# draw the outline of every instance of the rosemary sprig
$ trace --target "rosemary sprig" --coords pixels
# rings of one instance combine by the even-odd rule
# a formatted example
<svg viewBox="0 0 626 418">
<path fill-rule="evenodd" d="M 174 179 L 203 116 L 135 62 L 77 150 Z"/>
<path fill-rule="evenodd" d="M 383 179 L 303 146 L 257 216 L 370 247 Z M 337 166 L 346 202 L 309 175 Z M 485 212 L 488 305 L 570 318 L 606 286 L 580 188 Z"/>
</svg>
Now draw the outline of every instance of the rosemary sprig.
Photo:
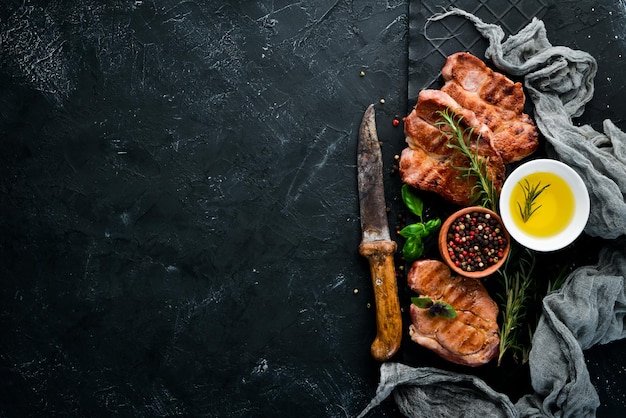
<svg viewBox="0 0 626 418">
<path fill-rule="evenodd" d="M 447 146 L 457 150 L 468 159 L 469 166 L 465 166 L 453 167 L 461 172 L 461 178 L 466 178 L 469 182 L 472 178 L 476 180 L 471 190 L 471 205 L 478 205 L 489 208 L 493 210 L 497 210 L 497 192 L 495 187 L 488 174 L 487 164 L 490 158 L 479 155 L 477 151 L 473 151 L 470 146 L 469 141 L 474 130 L 474 126 L 463 129 L 459 123 L 463 120 L 462 116 L 456 116 L 449 111 L 449 109 L 437 112 L 443 119 L 435 124 L 443 133 L 446 126 L 452 133 L 452 138 L 448 141 Z M 481 139 L 479 134 L 477 141 Z"/>
<path fill-rule="evenodd" d="M 569 271 L 565 268 L 562 267 L 559 271 L 554 281 L 550 280 L 551 281 L 548 281 L 547 287 L 546 294 L 548 294 L 556 290 L 560 289 L 565 282 L 569 274 Z"/>
<path fill-rule="evenodd" d="M 544 191 L 551 185 L 549 183 L 541 188 L 541 180 L 537 184 L 531 185 L 527 179 L 524 179 L 525 183 L 526 184 L 522 184 L 522 182 L 518 182 L 518 185 L 522 188 L 524 196 L 524 206 L 522 207 L 518 201 L 517 203 L 521 217 L 525 224 L 535 212 L 543 206 L 541 205 L 534 207 L 536 200 L 541 194 Z"/>
<path fill-rule="evenodd" d="M 568 277 L 568 269 L 561 267 L 556 272 L 552 269 L 537 271 L 543 263 L 537 263 L 537 254 L 529 249 L 522 250 L 520 246 L 513 246 L 505 264 L 500 271 L 502 289 L 497 295 L 500 311 L 499 324 L 500 350 L 498 358 L 498 367 L 507 353 L 517 362 L 523 364 L 528 362 L 533 336 L 542 314 L 541 306 L 545 296 L 561 287 Z M 546 283 L 544 279 L 550 276 L 554 276 L 554 280 L 550 280 Z"/>
<path fill-rule="evenodd" d="M 499 330 L 500 343 L 499 346 L 498 365 L 500 365 L 505 354 L 510 350 L 514 352 L 513 355 L 516 359 L 520 354 L 524 363 L 528 360 L 529 347 L 524 345 L 521 341 L 522 331 L 522 325 L 527 313 L 528 302 L 531 297 L 531 291 L 532 277 L 535 266 L 535 260 L 534 253 L 527 251 L 529 258 L 519 258 L 519 262 L 517 267 L 513 272 L 509 272 L 509 261 L 513 257 L 509 257 L 505 266 L 499 271 L 503 279 L 504 289 L 504 294 L 498 295 L 501 301 L 502 311 L 502 323 Z M 532 335 L 532 329 L 529 323 L 529 334 Z"/>
</svg>

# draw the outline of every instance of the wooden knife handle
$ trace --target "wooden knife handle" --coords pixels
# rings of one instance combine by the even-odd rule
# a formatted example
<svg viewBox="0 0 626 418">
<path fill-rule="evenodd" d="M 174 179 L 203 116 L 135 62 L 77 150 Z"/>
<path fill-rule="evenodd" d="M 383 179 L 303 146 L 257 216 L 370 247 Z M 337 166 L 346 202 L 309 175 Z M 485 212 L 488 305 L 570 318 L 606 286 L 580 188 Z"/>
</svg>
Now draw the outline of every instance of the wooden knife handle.
<svg viewBox="0 0 626 418">
<path fill-rule="evenodd" d="M 377 361 L 385 361 L 392 357 L 399 349 L 402 337 L 402 321 L 398 295 L 397 286 L 393 256 L 397 247 L 396 242 L 384 240 L 383 241 L 361 242 L 358 252 L 369 260 L 372 282 L 374 291 L 376 312 L 377 334 L 375 339 L 371 346 L 371 354 Z"/>
</svg>

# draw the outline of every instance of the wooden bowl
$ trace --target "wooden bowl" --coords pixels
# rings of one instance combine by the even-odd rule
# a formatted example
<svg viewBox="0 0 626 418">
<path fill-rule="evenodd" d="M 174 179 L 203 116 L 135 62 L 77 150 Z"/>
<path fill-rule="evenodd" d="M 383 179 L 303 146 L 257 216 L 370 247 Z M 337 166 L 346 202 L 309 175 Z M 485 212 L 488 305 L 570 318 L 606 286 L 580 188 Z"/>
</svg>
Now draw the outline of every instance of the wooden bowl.
<svg viewBox="0 0 626 418">
<path fill-rule="evenodd" d="M 449 216 L 443 224 L 439 234 L 439 251 L 444 261 L 456 274 L 472 278 L 483 278 L 496 272 L 504 263 L 510 251 L 510 237 L 499 215 L 493 211 L 479 206 L 472 206 L 460 210 Z"/>
</svg>

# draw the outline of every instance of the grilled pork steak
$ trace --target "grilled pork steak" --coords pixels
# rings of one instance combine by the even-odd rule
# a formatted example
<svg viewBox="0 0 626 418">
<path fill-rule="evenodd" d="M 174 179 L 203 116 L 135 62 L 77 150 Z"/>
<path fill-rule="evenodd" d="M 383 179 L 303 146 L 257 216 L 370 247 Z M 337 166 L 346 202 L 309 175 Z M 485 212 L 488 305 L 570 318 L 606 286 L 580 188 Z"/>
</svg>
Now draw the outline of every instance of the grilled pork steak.
<svg viewBox="0 0 626 418">
<path fill-rule="evenodd" d="M 472 110 L 475 114 L 477 119 L 491 129 L 493 133 L 493 146 L 502 156 L 505 163 L 517 161 L 533 153 L 538 148 L 538 132 L 530 117 L 523 112 L 525 101 L 525 97 L 521 83 L 515 83 L 502 74 L 495 72 L 486 66 L 482 60 L 468 53 L 460 52 L 448 57 L 442 71 L 442 77 L 447 83 L 440 89 L 449 95 L 463 107 Z"/>
<path fill-rule="evenodd" d="M 435 192 L 454 203 L 464 205 L 471 203 L 472 189 L 475 183 L 472 179 L 460 178 L 462 173 L 456 167 L 468 165 L 467 158 L 448 146 L 450 135 L 440 130 L 441 116 L 436 112 L 448 110 L 461 119 L 463 128 L 472 127 L 473 131 L 470 141 L 474 150 L 488 163 L 488 176 L 499 194 L 505 174 L 505 164 L 522 159 L 536 150 L 538 146 L 538 132 L 530 117 L 523 113 L 525 98 L 521 83 L 514 83 L 503 75 L 491 70 L 479 59 L 468 53 L 458 53 L 450 56 L 442 70 L 442 76 L 446 82 L 441 90 L 424 90 L 420 92 L 416 106 L 404 120 L 405 135 L 408 146 L 401 154 L 400 171 L 403 182 L 419 189 Z"/>
<path fill-rule="evenodd" d="M 496 189 L 500 191 L 505 175 L 505 167 L 501 157 L 492 145 L 492 131 L 485 125 L 479 122 L 473 112 L 461 106 L 447 94 L 439 90 L 422 90 L 419 95 L 417 104 L 410 114 L 404 120 L 404 128 L 407 142 L 409 146 L 402 151 L 399 166 L 402 181 L 416 188 L 437 193 L 448 200 L 461 205 L 468 205 L 471 200 L 471 191 L 475 180 L 461 177 L 461 173 L 456 167 L 468 166 L 468 159 L 457 150 L 448 146 L 448 141 L 454 141 L 446 130 L 436 124 L 442 119 L 438 112 L 449 111 L 456 119 L 460 117 L 460 124 L 463 128 L 474 127 L 469 143 L 472 150 L 482 156 L 487 164 L 487 172 Z"/>
<path fill-rule="evenodd" d="M 499 350 L 499 341 L 497 320 L 498 306 L 491 298 L 480 280 L 451 275 L 449 268 L 442 262 L 435 260 L 418 260 L 412 265 L 407 278 L 409 287 L 423 297 L 430 297 L 433 301 L 441 300 L 451 305 L 457 312 L 456 318 L 450 319 L 430 315 L 428 310 L 411 305 L 410 312 L 412 324 L 408 327 L 412 341 L 432 350 L 448 361 L 474 367 L 487 363 L 497 355 Z"/>
</svg>

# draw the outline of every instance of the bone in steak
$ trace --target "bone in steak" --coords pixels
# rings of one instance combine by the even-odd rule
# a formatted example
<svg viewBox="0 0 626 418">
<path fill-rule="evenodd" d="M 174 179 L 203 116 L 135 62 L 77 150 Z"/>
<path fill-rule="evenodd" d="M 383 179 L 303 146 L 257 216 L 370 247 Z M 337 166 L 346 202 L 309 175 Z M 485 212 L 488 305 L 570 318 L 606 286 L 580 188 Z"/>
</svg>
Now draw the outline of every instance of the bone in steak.
<svg viewBox="0 0 626 418">
<path fill-rule="evenodd" d="M 470 205 L 474 180 L 461 177 L 461 172 L 455 167 L 465 167 L 469 164 L 467 158 L 459 151 L 448 146 L 448 142 L 454 139 L 437 125 L 441 118 L 438 112 L 449 111 L 454 115 L 455 119 L 460 117 L 460 125 L 464 128 L 474 127 L 469 141 L 471 149 L 479 154 L 487 164 L 487 173 L 497 191 L 500 191 L 505 175 L 505 167 L 501 157 L 492 145 L 492 132 L 487 126 L 479 122 L 472 111 L 464 108 L 447 94 L 439 90 L 422 90 L 419 95 L 417 104 L 410 114 L 404 120 L 404 128 L 407 142 L 409 146 L 402 151 L 399 166 L 402 181 L 416 188 L 437 193 L 448 200 L 461 205 Z"/>
<path fill-rule="evenodd" d="M 538 132 L 530 117 L 524 112 L 525 97 L 521 83 L 515 83 L 502 74 L 492 70 L 480 59 L 466 52 L 461 52 L 449 56 L 442 70 L 442 76 L 446 83 L 441 90 L 447 93 L 463 107 L 474 112 L 478 120 L 488 126 L 493 132 L 493 145 L 502 156 L 505 164 L 519 160 L 533 153 L 538 148 Z"/>
<path fill-rule="evenodd" d="M 448 361 L 473 367 L 486 364 L 498 354 L 499 348 L 498 326 L 497 322 L 498 306 L 491 298 L 480 280 L 458 276 L 452 276 L 448 267 L 442 262 L 435 260 L 419 260 L 413 263 L 407 277 L 409 287 L 423 297 L 445 301 L 457 311 L 457 318 L 451 319 L 430 315 L 428 311 L 411 304 L 410 311 L 412 324 L 408 327 L 412 341 L 432 350 Z"/>
</svg>

